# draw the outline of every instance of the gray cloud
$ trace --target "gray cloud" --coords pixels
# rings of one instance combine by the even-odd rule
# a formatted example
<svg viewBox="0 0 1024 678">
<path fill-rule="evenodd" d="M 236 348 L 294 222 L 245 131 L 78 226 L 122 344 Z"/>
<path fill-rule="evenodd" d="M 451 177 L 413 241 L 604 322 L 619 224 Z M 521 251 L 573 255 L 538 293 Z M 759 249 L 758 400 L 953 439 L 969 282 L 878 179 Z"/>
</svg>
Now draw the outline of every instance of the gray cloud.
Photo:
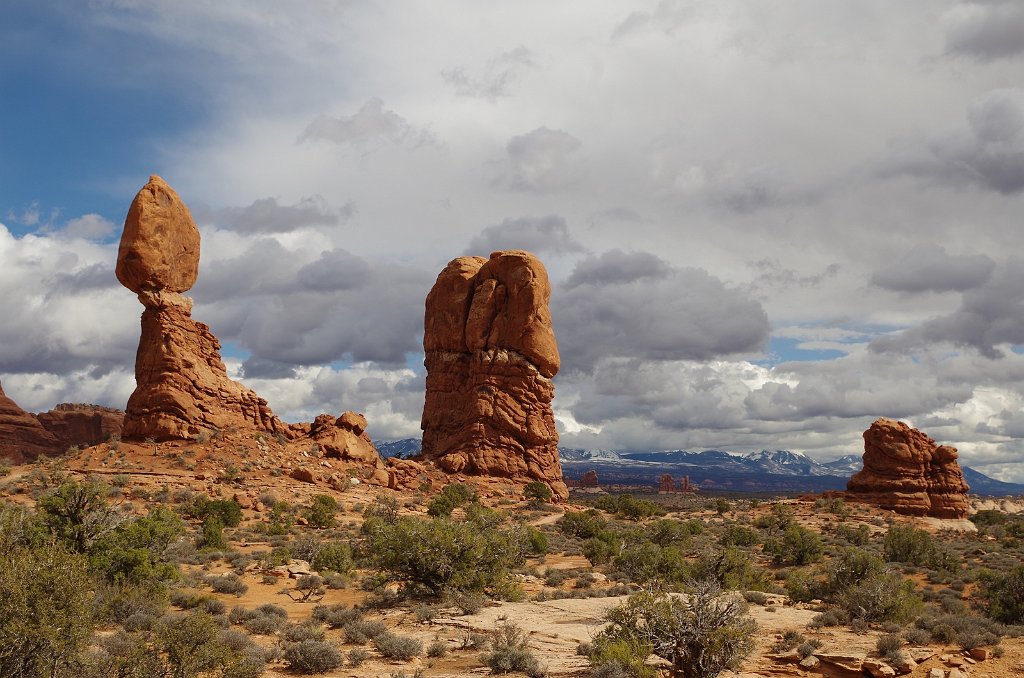
<svg viewBox="0 0 1024 678">
<path fill-rule="evenodd" d="M 911 143 L 882 172 L 883 176 L 891 174 L 908 174 L 935 182 L 957 186 L 974 185 L 1005 195 L 1015 195 L 1024 191 L 1024 89 L 1000 89 L 989 92 L 970 105 L 967 111 L 967 123 L 951 133 L 933 138 L 925 144 Z"/>
<path fill-rule="evenodd" d="M 660 30 L 667 34 L 672 33 L 696 14 L 694 4 L 678 0 L 661 0 L 653 11 L 641 11 L 633 12 L 616 27 L 612 34 L 613 39 L 621 38 L 633 33 L 641 33 L 652 30 Z"/>
<path fill-rule="evenodd" d="M 559 254 L 584 252 L 586 248 L 570 234 L 565 218 L 557 215 L 547 215 L 542 217 L 526 217 L 506 218 L 499 224 L 487 227 L 478 235 L 472 239 L 465 252 L 467 254 L 485 256 L 494 251 L 508 249 L 523 249 L 537 254 L 544 253 Z"/>
<path fill-rule="evenodd" d="M 993 2 L 968 1 L 959 3 L 942 17 L 946 32 L 946 53 L 952 55 L 963 55 L 982 60 L 992 60 L 1012 57 L 1024 52 L 1024 6 L 1013 0 L 997 0 Z"/>
<path fill-rule="evenodd" d="M 258 199 L 248 206 L 226 208 L 205 213 L 197 211 L 197 217 L 201 218 L 208 217 L 227 228 L 241 233 L 264 234 L 289 232 L 306 227 L 315 226 L 333 226 L 348 220 L 356 213 L 355 205 L 350 202 L 337 209 L 333 209 L 322 196 L 317 195 L 304 198 L 292 205 L 281 205 L 275 197 Z"/>
<path fill-rule="evenodd" d="M 523 45 L 514 49 L 500 54 L 486 63 L 477 75 L 469 75 L 465 68 L 460 67 L 441 72 L 444 80 L 455 88 L 456 95 L 493 100 L 509 96 L 514 86 L 521 78 L 524 71 L 534 66 L 534 54 Z"/>
<path fill-rule="evenodd" d="M 571 158 L 581 146 L 581 141 L 565 131 L 541 127 L 525 134 L 512 137 L 506 147 L 507 156 L 500 174 L 494 181 L 494 185 L 517 191 L 544 192 L 555 190 L 570 184 L 576 178 L 577 170 Z"/>
<path fill-rule="evenodd" d="M 320 259 L 304 266 L 297 272 L 296 281 L 298 288 L 324 292 L 360 289 L 371 280 L 371 266 L 364 260 L 341 248 L 321 253 Z"/>
<path fill-rule="evenodd" d="M 766 314 L 760 305 L 741 292 L 727 287 L 719 279 L 700 269 L 673 267 L 651 254 L 611 252 L 601 257 L 590 257 L 579 262 L 567 284 L 557 289 L 552 301 L 555 327 L 565 365 L 570 369 L 590 370 L 602 358 L 616 356 L 653 360 L 706 359 L 758 349 L 767 338 L 769 328 Z"/>
<path fill-rule="evenodd" d="M 913 293 L 963 291 L 977 287 L 988 281 L 995 267 L 995 262 L 986 255 L 950 255 L 943 246 L 932 244 L 922 244 L 909 251 L 897 261 L 872 273 L 871 284 L 893 291 Z"/>
<path fill-rule="evenodd" d="M 1024 261 L 1011 259 L 998 265 L 991 277 L 984 285 L 965 291 L 962 296 L 960 307 L 951 313 L 933 318 L 899 334 L 880 337 L 871 342 L 871 349 L 878 352 L 899 352 L 936 343 L 946 343 L 975 349 L 988 358 L 997 358 L 1004 355 L 999 346 L 1005 344 L 1024 344 Z"/>
<path fill-rule="evenodd" d="M 385 143 L 413 147 L 417 147 L 434 141 L 432 135 L 427 131 L 413 127 L 409 122 L 390 109 L 385 109 L 381 99 L 375 97 L 370 99 L 352 116 L 333 117 L 326 115 L 321 115 L 308 125 L 301 139 L 321 139 L 343 145 L 351 145 L 358 148 L 373 148 Z"/>
</svg>

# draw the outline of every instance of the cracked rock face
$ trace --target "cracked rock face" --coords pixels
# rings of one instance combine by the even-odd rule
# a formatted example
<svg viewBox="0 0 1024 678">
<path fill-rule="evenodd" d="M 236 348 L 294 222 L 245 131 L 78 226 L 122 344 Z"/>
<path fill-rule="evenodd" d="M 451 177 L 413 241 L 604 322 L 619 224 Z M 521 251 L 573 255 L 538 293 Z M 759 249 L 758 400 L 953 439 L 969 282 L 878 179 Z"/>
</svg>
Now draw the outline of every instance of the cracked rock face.
<svg viewBox="0 0 1024 678">
<path fill-rule="evenodd" d="M 135 368 L 137 387 L 127 403 L 122 433 L 124 439 L 186 439 L 199 434 L 231 428 L 275 432 L 285 429 L 262 397 L 229 378 L 219 352 L 221 345 L 206 325 L 191 319 L 192 299 L 181 295 L 195 283 L 199 260 L 199 233 L 189 211 L 173 189 L 155 175 L 134 199 L 127 217 L 119 248 L 116 275 L 123 285 L 137 294 L 145 308 L 141 322 L 142 330 Z"/>
<path fill-rule="evenodd" d="M 63 450 L 54 434 L 45 429 L 36 417 L 24 410 L 5 394 L 0 385 L 0 459 L 17 463 L 31 461 L 42 455 L 58 455 Z"/>
<path fill-rule="evenodd" d="M 560 363 L 549 310 L 550 286 L 544 266 L 533 254 L 519 250 L 494 252 L 489 259 L 463 256 L 450 262 L 438 277 L 426 300 L 424 344 L 426 370 L 426 398 L 422 420 L 423 438 L 422 459 L 431 460 L 447 472 L 503 477 L 522 482 L 545 481 L 557 496 L 567 497 L 557 453 L 558 438 L 551 405 L 554 391 L 552 380 Z"/>
<path fill-rule="evenodd" d="M 865 441 L 864 468 L 853 476 L 848 483 L 847 490 L 863 501 L 907 515 L 954 519 L 961 519 L 967 517 L 969 506 L 967 495 L 969 489 L 957 460 L 957 450 L 949 446 L 939 446 L 924 433 L 901 422 L 882 418 L 875 421 L 863 435 Z"/>
</svg>

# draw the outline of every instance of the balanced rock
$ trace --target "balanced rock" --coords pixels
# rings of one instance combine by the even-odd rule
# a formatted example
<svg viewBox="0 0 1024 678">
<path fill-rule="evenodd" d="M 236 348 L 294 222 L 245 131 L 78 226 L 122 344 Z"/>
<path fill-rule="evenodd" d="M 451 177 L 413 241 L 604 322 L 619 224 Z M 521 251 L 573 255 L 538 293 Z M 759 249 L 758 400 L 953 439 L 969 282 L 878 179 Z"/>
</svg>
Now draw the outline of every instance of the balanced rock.
<svg viewBox="0 0 1024 678">
<path fill-rule="evenodd" d="M 0 384 L 0 459 L 18 463 L 34 460 L 41 455 L 55 455 L 63 451 L 59 439 L 42 426 L 37 418 L 24 410 L 5 394 Z"/>
<path fill-rule="evenodd" d="M 135 368 L 137 386 L 127 404 L 122 434 L 125 439 L 186 439 L 198 434 L 231 428 L 275 432 L 284 428 L 262 397 L 229 378 L 220 355 L 220 344 L 206 325 L 191 319 L 192 300 L 181 295 L 196 281 L 199 259 L 199 233 L 189 211 L 175 192 L 159 177 L 153 175 L 134 200 L 127 216 L 119 249 L 116 273 L 123 285 L 137 294 L 145 309 L 141 319 L 142 330 Z"/>
<path fill-rule="evenodd" d="M 64 403 L 56 405 L 51 411 L 39 413 L 36 417 L 45 429 L 56 437 L 63 450 L 75 445 L 84 447 L 98 444 L 121 434 L 124 412 L 118 409 L 88 404 L 75 404 Z"/>
<path fill-rule="evenodd" d="M 557 453 L 558 438 L 551 404 L 554 392 L 553 380 L 560 363 L 549 310 L 550 286 L 545 268 L 533 254 L 519 250 L 494 252 L 489 259 L 462 256 L 450 262 L 439 275 L 426 300 L 424 344 L 427 375 L 425 404 L 421 424 L 423 432 L 421 459 L 432 461 L 446 472 L 502 477 L 525 482 L 537 480 L 547 483 L 558 497 L 568 496 Z"/>
<path fill-rule="evenodd" d="M 879 418 L 864 432 L 865 450 L 863 457 L 864 468 L 853 476 L 848 483 L 847 491 L 862 501 L 906 515 L 961 519 L 967 517 L 969 506 L 967 495 L 969 489 L 957 460 L 957 450 L 949 446 L 939 446 L 924 433 L 901 422 Z"/>
</svg>

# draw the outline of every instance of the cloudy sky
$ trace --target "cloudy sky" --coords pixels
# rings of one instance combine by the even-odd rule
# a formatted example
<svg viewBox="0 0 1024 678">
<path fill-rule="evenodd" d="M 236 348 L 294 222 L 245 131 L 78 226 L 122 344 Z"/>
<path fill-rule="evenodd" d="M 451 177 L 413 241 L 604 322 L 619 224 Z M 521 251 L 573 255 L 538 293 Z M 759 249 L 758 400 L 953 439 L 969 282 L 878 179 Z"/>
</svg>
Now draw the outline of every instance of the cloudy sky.
<svg viewBox="0 0 1024 678">
<path fill-rule="evenodd" d="M 123 406 L 131 391 L 141 305 L 113 276 L 117 240 L 130 200 L 152 172 L 162 175 L 190 205 L 203 233 L 203 254 L 194 315 L 219 335 L 230 370 L 288 420 L 308 420 L 321 411 L 364 410 L 375 439 L 417 436 L 423 397 L 422 302 L 437 274 L 452 257 L 514 247 L 532 250 L 545 261 L 553 282 L 552 312 L 564 364 L 556 380 L 556 410 L 564 445 L 624 450 L 785 448 L 825 459 L 862 451 L 861 432 L 878 416 L 898 417 L 959 448 L 964 462 L 997 478 L 1024 482 L 1024 4 L 1011 0 L 822 1 L 654 0 L 472 2 L 204 0 L 97 0 L 57 3 L 5 0 L 0 31 L 0 378 L 7 393 L 33 412 L 67 400 Z"/>
</svg>

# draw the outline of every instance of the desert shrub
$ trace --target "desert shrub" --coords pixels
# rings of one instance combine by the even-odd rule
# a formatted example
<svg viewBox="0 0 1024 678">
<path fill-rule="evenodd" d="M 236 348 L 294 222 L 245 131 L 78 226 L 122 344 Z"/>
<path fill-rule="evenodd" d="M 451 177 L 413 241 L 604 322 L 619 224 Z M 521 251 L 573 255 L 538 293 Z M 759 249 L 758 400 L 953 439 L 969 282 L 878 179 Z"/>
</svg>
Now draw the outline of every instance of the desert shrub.
<svg viewBox="0 0 1024 678">
<path fill-rule="evenodd" d="M 915 623 L 918 628 L 928 631 L 935 642 L 951 643 L 955 642 L 965 649 L 986 645 L 992 645 L 998 643 L 1005 630 L 1000 624 L 985 618 L 970 614 L 960 614 L 933 616 L 928 615 L 918 618 Z"/>
<path fill-rule="evenodd" d="M 402 517 L 391 523 L 371 518 L 364 523 L 365 551 L 369 563 L 383 570 L 389 580 L 399 582 L 408 587 L 422 587 L 436 595 L 448 590 L 481 591 L 497 588 L 509 578 L 511 569 L 525 562 L 528 541 L 523 529 L 514 527 L 482 530 L 476 524 L 443 518 L 424 520 L 413 517 Z"/>
<path fill-rule="evenodd" d="M 907 526 L 892 526 L 884 538 L 883 545 L 884 557 L 886 561 L 921 566 L 929 566 L 933 563 L 937 553 L 937 549 L 934 540 L 930 534 L 923 530 L 907 525 Z"/>
<path fill-rule="evenodd" d="M 858 584 L 871 577 L 879 575 L 886 569 L 883 561 L 872 553 L 854 548 L 847 548 L 842 550 L 830 560 L 825 569 L 826 573 L 826 580 L 823 593 L 827 595 L 833 595 L 850 587 Z"/>
<path fill-rule="evenodd" d="M 340 542 L 328 542 L 322 544 L 310 561 L 312 568 L 321 572 L 330 571 L 344 574 L 350 572 L 354 566 L 352 550 L 348 543 Z"/>
<path fill-rule="evenodd" d="M 723 669 L 736 667 L 753 649 L 756 625 L 745 613 L 745 603 L 735 598 L 722 595 L 722 590 L 715 581 L 705 580 L 691 585 L 687 600 L 657 590 L 641 592 L 633 595 L 622 605 L 609 611 L 606 616 L 609 624 L 595 639 L 594 646 L 598 653 L 605 644 L 616 641 L 627 641 L 639 647 L 649 646 L 652 653 L 671 662 L 673 670 L 698 678 L 717 676 Z"/>
<path fill-rule="evenodd" d="M 526 539 L 527 539 L 530 553 L 537 555 L 543 555 L 548 552 L 549 544 L 548 537 L 542 531 L 531 525 L 524 526 Z"/>
<path fill-rule="evenodd" d="M 769 590 L 772 585 L 770 577 L 766 571 L 756 565 L 748 554 L 737 548 L 730 547 L 723 550 L 710 550 L 704 551 L 693 566 L 692 573 L 683 576 L 699 580 L 715 580 L 720 588 L 727 590 Z"/>
<path fill-rule="evenodd" d="M 213 500 L 203 495 L 198 495 L 189 503 L 182 506 L 181 509 L 188 517 L 205 521 L 212 516 L 216 516 L 223 526 L 232 527 L 238 526 L 242 520 L 241 505 L 235 500 Z"/>
<path fill-rule="evenodd" d="M 808 625 L 809 628 L 835 627 L 844 625 L 849 623 L 851 619 L 850 615 L 846 610 L 834 608 L 814 615 Z"/>
<path fill-rule="evenodd" d="M 759 535 L 752 529 L 738 525 L 730 525 L 720 537 L 718 542 L 723 546 L 751 546 L 760 542 Z"/>
<path fill-rule="evenodd" d="M 218 515 L 210 515 L 204 519 L 201 528 L 201 533 L 195 545 L 204 550 L 222 550 L 227 548 L 227 543 L 223 533 L 224 525 Z"/>
<path fill-rule="evenodd" d="M 446 656 L 448 652 L 448 644 L 443 640 L 437 638 L 426 648 L 426 655 L 431 658 L 441 658 Z"/>
<path fill-rule="evenodd" d="M 402 636 L 389 632 L 385 632 L 374 637 L 374 646 L 384 657 L 406 661 L 422 653 L 423 649 L 422 642 L 417 639 L 407 636 Z"/>
<path fill-rule="evenodd" d="M 993 619 L 1008 624 L 1024 624 L 1024 565 L 1019 565 L 1005 574 L 991 571 L 984 572 L 980 579 L 980 595 L 983 601 L 986 613 Z"/>
<path fill-rule="evenodd" d="M 304 674 L 324 673 L 340 667 L 344 662 L 341 652 L 329 642 L 313 640 L 306 640 L 301 642 L 291 643 L 285 646 L 284 658 L 291 670 Z"/>
<path fill-rule="evenodd" d="M 803 659 L 815 653 L 823 644 L 820 639 L 814 638 L 809 641 L 801 642 L 796 649 L 797 654 Z"/>
<path fill-rule="evenodd" d="M 205 613 L 199 612 L 190 615 L 169 619 L 156 631 L 158 647 L 169 666 L 165 671 L 153 675 L 194 676 L 206 673 L 220 673 L 225 676 L 254 676 L 262 673 L 262 661 L 240 647 L 237 636 L 224 633 L 216 619 Z"/>
<path fill-rule="evenodd" d="M 313 610 L 312 615 L 312 619 L 326 624 L 332 629 L 341 628 L 350 623 L 362 620 L 363 616 L 361 611 L 354 608 L 350 608 L 345 604 L 333 604 L 331 605 L 317 605 Z"/>
<path fill-rule="evenodd" d="M 349 622 L 343 626 L 343 630 L 346 643 L 357 644 L 362 644 L 387 632 L 387 625 L 380 619 L 368 620 L 360 619 Z"/>
<path fill-rule="evenodd" d="M 793 508 L 785 504 L 779 503 L 772 503 L 770 514 L 759 517 L 754 523 L 755 527 L 765 530 L 769 536 L 782 532 L 793 524 L 794 517 L 794 512 Z"/>
<path fill-rule="evenodd" d="M 683 521 L 667 518 L 663 518 L 650 522 L 644 526 L 644 535 L 647 540 L 664 546 L 671 545 L 687 546 L 691 543 L 693 535 L 701 534 L 703 530 L 703 524 L 698 520 Z"/>
<path fill-rule="evenodd" d="M 784 587 L 789 598 L 796 602 L 808 602 L 817 598 L 819 594 L 820 582 L 817 581 L 808 569 L 792 569 L 786 575 L 784 582 Z"/>
<path fill-rule="evenodd" d="M 16 547 L 0 550 L 0 676 L 73 675 L 72 667 L 91 634 L 93 626 L 92 604 L 93 594 L 86 559 L 55 544 L 33 548 Z"/>
<path fill-rule="evenodd" d="M 110 488 L 104 484 L 89 480 L 82 483 L 71 481 L 62 484 L 55 490 L 40 498 L 37 509 L 43 524 L 60 540 L 72 550 L 78 553 L 89 553 L 96 541 L 113 532 L 125 517 L 120 508 L 109 504 Z"/>
<path fill-rule="evenodd" d="M 637 521 L 654 516 L 664 516 L 666 511 L 663 507 L 651 501 L 637 498 L 630 494 L 622 494 L 620 495 L 606 495 L 599 498 L 594 504 L 597 508 L 613 514 L 620 518 Z"/>
<path fill-rule="evenodd" d="M 339 507 L 335 499 L 328 495 L 314 495 L 312 499 L 311 505 L 304 510 L 303 514 L 311 527 L 321 529 L 335 526 L 335 517 L 339 509 Z"/>
<path fill-rule="evenodd" d="M 350 666 L 357 667 L 361 665 L 370 655 L 369 651 L 364 648 L 354 648 L 348 652 L 348 658 Z"/>
<path fill-rule="evenodd" d="M 525 632 L 518 626 L 508 621 L 499 625 L 491 641 L 491 650 L 480 658 L 489 667 L 494 674 L 504 674 L 514 672 L 521 672 L 532 678 L 539 678 L 546 675 L 546 671 L 541 667 L 537 659 L 529 649 Z"/>
<path fill-rule="evenodd" d="M 241 625 L 249 632 L 255 635 L 272 635 L 282 628 L 287 620 L 274 615 L 260 614 L 255 614 L 242 622 Z"/>
<path fill-rule="evenodd" d="M 783 634 L 781 638 L 776 641 L 770 648 L 773 653 L 782 653 L 794 648 L 800 644 L 806 641 L 806 637 L 794 630 L 786 630 Z"/>
<path fill-rule="evenodd" d="M 214 575 L 206 577 L 205 581 L 215 592 L 232 594 L 240 596 L 248 591 L 248 587 L 241 579 L 238 575 L 232 572 L 229 572 L 222 575 Z"/>
<path fill-rule="evenodd" d="M 306 622 L 298 624 L 288 624 L 282 631 L 281 636 L 284 641 L 294 643 L 301 642 L 309 640 L 320 641 L 324 640 L 325 634 L 324 629 L 317 622 L 308 620 Z"/>
<path fill-rule="evenodd" d="M 455 606 L 465 615 L 472 615 L 477 613 L 483 608 L 487 601 L 486 597 L 482 593 L 469 591 L 453 591 L 446 594 L 447 602 Z"/>
<path fill-rule="evenodd" d="M 862 523 L 855 528 L 851 526 L 844 524 L 839 525 L 835 530 L 836 537 L 845 541 L 852 545 L 861 546 L 867 544 L 870 538 L 870 530 L 867 525 Z"/>
<path fill-rule="evenodd" d="M 804 565 L 816 562 L 821 559 L 823 552 L 823 542 L 818 534 L 802 526 L 793 524 L 786 528 L 780 537 L 772 538 L 766 541 L 764 545 L 764 552 L 772 556 L 773 562 L 777 565 L 789 564 L 794 565 Z"/>
<path fill-rule="evenodd" d="M 553 496 L 551 489 L 547 484 L 540 481 L 533 481 L 526 484 L 524 488 L 524 498 L 534 504 L 541 504 L 550 502 Z"/>
<path fill-rule="evenodd" d="M 566 511 L 562 518 L 558 522 L 558 528 L 564 534 L 585 540 L 596 537 L 606 530 L 607 522 L 596 509 L 589 509 L 581 512 Z"/>
<path fill-rule="evenodd" d="M 876 649 L 881 657 L 891 662 L 899 660 L 902 656 L 903 639 L 899 635 L 892 633 L 888 633 L 879 637 L 876 642 Z"/>
<path fill-rule="evenodd" d="M 903 622 L 912 618 L 922 609 L 922 600 L 917 594 L 913 582 L 904 579 L 898 572 L 888 571 L 877 575 L 870 576 L 859 583 L 838 593 L 836 597 L 836 602 L 853 617 L 870 622 L 892 621 Z"/>
<path fill-rule="evenodd" d="M 445 486 L 442 490 L 428 505 L 428 514 L 437 517 L 446 517 L 450 516 L 454 509 L 474 500 L 474 495 L 473 491 L 469 486 L 459 483 L 453 483 Z"/>
<path fill-rule="evenodd" d="M 598 676 L 606 678 L 653 678 L 657 674 L 653 668 L 645 664 L 645 660 L 651 654 L 652 646 L 637 638 L 620 638 L 600 643 L 595 648 L 594 644 L 588 643 L 576 651 L 586 655 L 594 668 L 591 672 L 591 677 Z"/>
</svg>

